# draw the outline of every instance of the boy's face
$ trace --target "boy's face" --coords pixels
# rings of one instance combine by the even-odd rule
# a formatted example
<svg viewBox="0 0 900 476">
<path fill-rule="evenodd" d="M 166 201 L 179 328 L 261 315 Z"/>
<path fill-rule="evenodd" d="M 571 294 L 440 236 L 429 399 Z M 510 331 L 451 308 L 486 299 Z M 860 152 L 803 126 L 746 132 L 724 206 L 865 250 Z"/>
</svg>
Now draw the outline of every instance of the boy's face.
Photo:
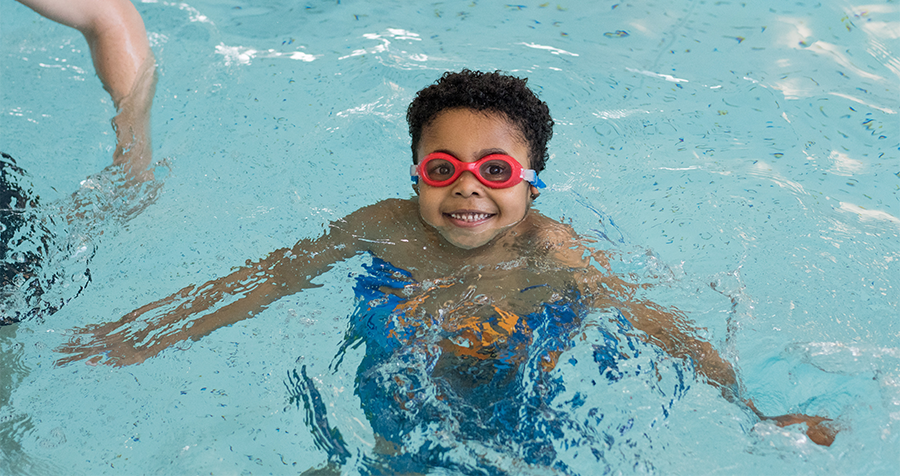
<svg viewBox="0 0 900 476">
<path fill-rule="evenodd" d="M 456 181 L 444 187 L 434 187 L 420 181 L 418 186 L 420 213 L 424 221 L 435 228 L 448 241 L 459 248 L 470 249 L 480 247 L 520 223 L 525 217 L 531 202 L 531 195 L 539 192 L 527 182 L 523 181 L 509 188 L 497 189 L 485 186 L 471 173 L 467 171 L 462 173 Z M 424 130 L 416 153 L 419 160 L 434 152 L 443 152 L 451 155 L 463 162 L 474 162 L 490 154 L 505 154 L 514 158 L 525 168 L 530 168 L 528 157 L 529 147 L 515 126 L 498 114 L 484 114 L 474 110 L 461 108 L 442 111 Z"/>
</svg>

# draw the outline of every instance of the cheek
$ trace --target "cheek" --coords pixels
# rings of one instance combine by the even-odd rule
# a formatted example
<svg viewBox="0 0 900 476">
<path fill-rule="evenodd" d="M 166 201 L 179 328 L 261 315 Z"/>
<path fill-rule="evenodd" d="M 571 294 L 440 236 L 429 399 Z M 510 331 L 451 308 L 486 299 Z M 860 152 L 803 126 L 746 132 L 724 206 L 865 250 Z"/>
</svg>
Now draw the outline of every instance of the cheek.
<svg viewBox="0 0 900 476">
<path fill-rule="evenodd" d="M 500 199 L 505 212 L 509 217 L 509 218 L 517 220 L 522 218 L 528 209 L 529 201 L 528 196 L 521 190 L 510 191 L 510 192 Z"/>
<path fill-rule="evenodd" d="M 433 191 L 427 189 L 420 189 L 418 200 L 419 206 L 419 213 L 428 223 L 432 224 L 435 219 L 440 216 L 439 209 L 440 200 Z"/>
</svg>

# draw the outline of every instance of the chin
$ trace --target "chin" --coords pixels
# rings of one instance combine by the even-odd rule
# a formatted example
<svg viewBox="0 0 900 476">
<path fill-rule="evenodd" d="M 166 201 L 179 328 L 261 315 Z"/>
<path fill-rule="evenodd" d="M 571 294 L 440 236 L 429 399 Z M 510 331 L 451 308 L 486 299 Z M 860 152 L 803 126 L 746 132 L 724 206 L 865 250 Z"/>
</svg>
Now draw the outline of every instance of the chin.
<svg viewBox="0 0 900 476">
<path fill-rule="evenodd" d="M 451 242 L 455 247 L 466 250 L 471 250 L 476 249 L 484 245 L 486 243 L 482 243 L 472 244 L 455 242 Z"/>
<path fill-rule="evenodd" d="M 442 234 L 442 237 L 449 243 L 455 247 L 466 250 L 470 250 L 478 248 L 490 242 L 493 237 L 486 238 L 482 237 L 451 237 Z"/>
</svg>

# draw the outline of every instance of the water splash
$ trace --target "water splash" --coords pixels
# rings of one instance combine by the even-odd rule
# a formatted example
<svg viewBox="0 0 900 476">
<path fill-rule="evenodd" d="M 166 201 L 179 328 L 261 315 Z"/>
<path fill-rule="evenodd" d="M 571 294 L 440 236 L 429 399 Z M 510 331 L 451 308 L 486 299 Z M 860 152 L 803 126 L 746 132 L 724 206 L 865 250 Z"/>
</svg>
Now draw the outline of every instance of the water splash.
<svg viewBox="0 0 900 476">
<path fill-rule="evenodd" d="M 90 262 L 96 253 L 102 237 L 114 235 L 130 220 L 155 201 L 162 185 L 161 180 L 138 183 L 128 182 L 119 167 L 110 167 L 83 180 L 78 190 L 66 199 L 44 205 L 34 193 L 29 174 L 17 165 L 11 156 L 3 154 L 0 164 L 0 194 L 3 198 L 0 204 L 0 270 L 0 326 L 35 318 L 42 319 L 57 312 L 62 306 L 79 295 L 91 281 Z M 157 165 L 167 166 L 164 161 Z"/>
</svg>

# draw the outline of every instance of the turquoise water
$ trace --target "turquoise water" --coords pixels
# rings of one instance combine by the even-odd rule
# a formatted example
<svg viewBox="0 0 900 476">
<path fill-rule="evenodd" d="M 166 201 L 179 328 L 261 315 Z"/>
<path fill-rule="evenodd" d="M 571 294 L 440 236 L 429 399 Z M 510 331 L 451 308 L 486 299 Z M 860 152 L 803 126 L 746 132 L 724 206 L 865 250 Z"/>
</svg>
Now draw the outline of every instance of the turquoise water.
<svg viewBox="0 0 900 476">
<path fill-rule="evenodd" d="M 757 421 L 690 373 L 678 398 L 655 391 L 677 385 L 671 372 L 657 383 L 638 375 L 601 387 L 586 387 L 591 342 L 573 347 L 556 370 L 566 389 L 554 403 L 565 404 L 581 391 L 589 403 L 567 414 L 580 422 L 589 408 L 600 408 L 607 420 L 556 439 L 558 457 L 573 473 L 788 474 L 892 474 L 900 461 L 900 175 L 900 40 L 898 2 L 562 2 L 513 5 L 472 1 L 408 5 L 404 2 L 139 3 L 161 73 L 152 118 L 158 189 L 121 198 L 102 173 L 113 152 L 112 103 L 99 86 L 82 36 L 9 1 L 0 3 L 0 148 L 25 168 L 48 217 L 70 209 L 73 193 L 97 205 L 85 220 L 55 225 L 60 266 L 67 280 L 54 291 L 69 300 L 90 268 L 91 282 L 55 315 L 0 328 L 0 443 L 3 474 L 217 474 L 298 473 L 326 462 L 302 407 L 291 403 L 291 374 L 305 366 L 352 454 L 343 469 L 348 475 L 361 470 L 375 440 L 352 388 L 363 348 L 350 351 L 336 371 L 330 369 L 355 303 L 348 274 L 359 273 L 367 258 L 351 259 L 320 279 L 325 286 L 284 299 L 263 314 L 126 368 L 52 365 L 73 327 L 109 321 L 186 286 L 222 276 L 245 261 L 322 232 L 330 221 L 380 199 L 410 196 L 405 108 L 415 92 L 449 69 L 500 69 L 525 76 L 549 105 L 557 124 L 538 209 L 567 223 L 616 256 L 613 266 L 636 281 L 654 284 L 643 297 L 684 310 L 739 371 L 748 396 L 767 414 L 804 412 L 834 417 L 845 429 L 830 448 L 814 446 L 798 427 L 782 429 Z M 520 465 L 514 454 L 459 444 L 448 459 L 483 470 L 547 473 Z M 601 462 L 573 443 L 582 436 L 614 434 Z M 629 366 L 654 361 L 674 370 L 683 364 L 647 350 Z"/>
</svg>

